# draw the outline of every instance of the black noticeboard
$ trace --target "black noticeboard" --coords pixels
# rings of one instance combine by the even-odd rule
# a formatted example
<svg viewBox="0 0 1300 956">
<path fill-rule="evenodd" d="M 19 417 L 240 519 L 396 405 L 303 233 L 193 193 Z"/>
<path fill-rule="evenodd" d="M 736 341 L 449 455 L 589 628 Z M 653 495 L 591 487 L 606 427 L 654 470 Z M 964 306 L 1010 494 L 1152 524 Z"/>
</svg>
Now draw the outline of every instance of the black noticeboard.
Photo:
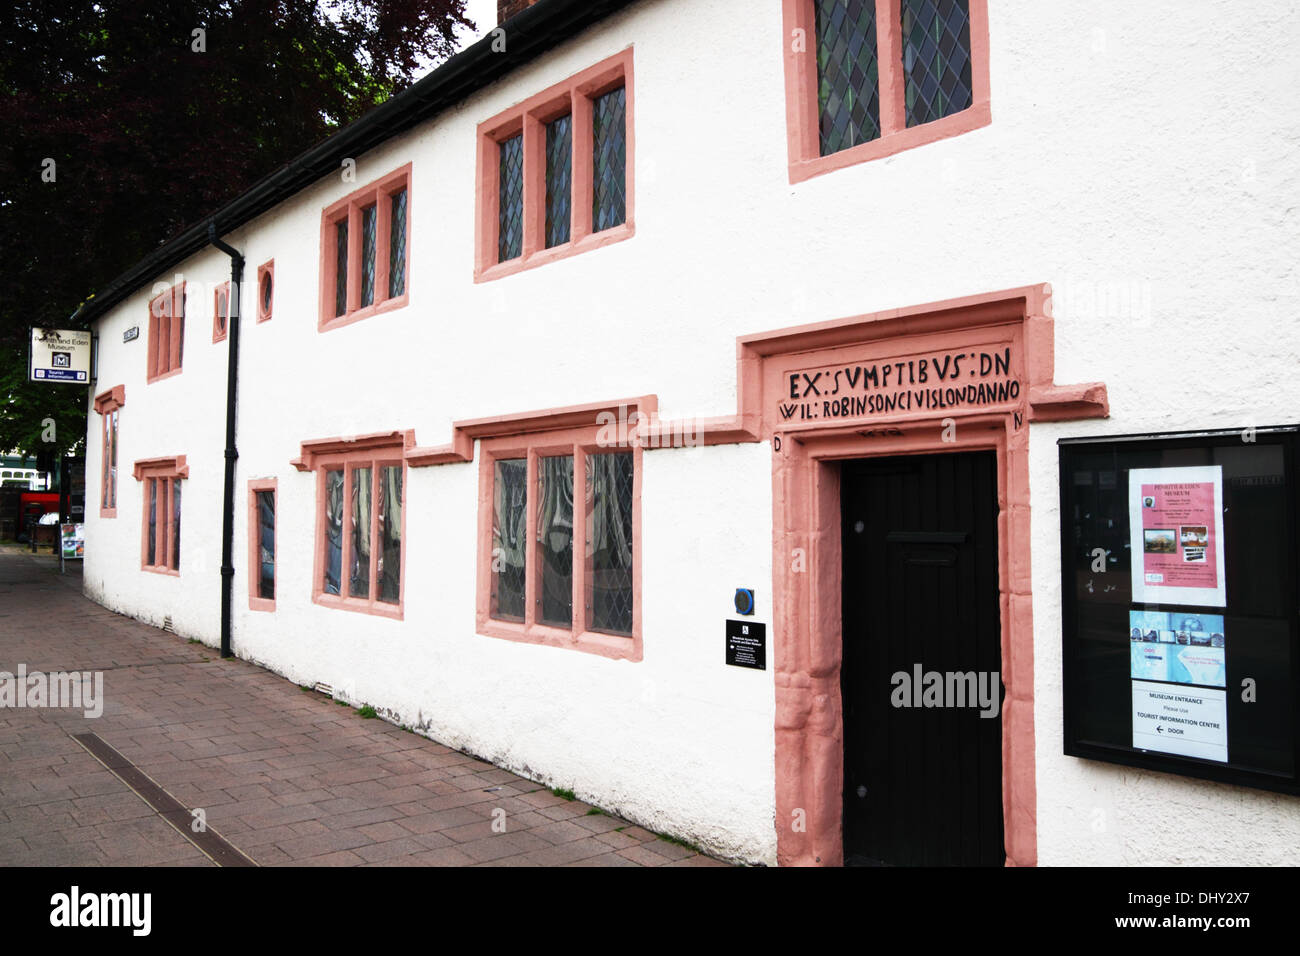
<svg viewBox="0 0 1300 956">
<path fill-rule="evenodd" d="M 726 620 L 726 665 L 766 670 L 766 625 L 761 623 Z"/>
<path fill-rule="evenodd" d="M 1263 428 L 1061 440 L 1059 444 L 1061 519 L 1064 731 L 1064 754 L 1300 795 L 1300 541 L 1297 537 L 1297 425 Z"/>
</svg>

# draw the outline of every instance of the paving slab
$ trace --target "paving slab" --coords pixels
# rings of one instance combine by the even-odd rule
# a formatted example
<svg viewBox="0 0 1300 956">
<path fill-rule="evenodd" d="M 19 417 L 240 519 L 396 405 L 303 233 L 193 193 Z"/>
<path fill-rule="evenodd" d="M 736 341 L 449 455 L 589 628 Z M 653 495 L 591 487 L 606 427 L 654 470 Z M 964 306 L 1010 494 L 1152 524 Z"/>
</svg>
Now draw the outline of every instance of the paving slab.
<svg viewBox="0 0 1300 956">
<path fill-rule="evenodd" d="M 184 819 L 176 827 L 72 735 L 95 734 L 122 759 L 212 829 L 249 862 L 265 866 L 643 866 L 722 865 L 692 849 L 658 839 L 653 833 L 467 754 L 354 711 L 245 661 L 222 661 L 212 649 L 110 611 L 82 596 L 79 566 L 61 576 L 55 559 L 0 547 L 0 671 L 103 672 L 103 714 L 92 718 L 74 709 L 8 708 L 0 711 L 0 866 L 211 866 L 216 864 L 183 831 Z"/>
</svg>

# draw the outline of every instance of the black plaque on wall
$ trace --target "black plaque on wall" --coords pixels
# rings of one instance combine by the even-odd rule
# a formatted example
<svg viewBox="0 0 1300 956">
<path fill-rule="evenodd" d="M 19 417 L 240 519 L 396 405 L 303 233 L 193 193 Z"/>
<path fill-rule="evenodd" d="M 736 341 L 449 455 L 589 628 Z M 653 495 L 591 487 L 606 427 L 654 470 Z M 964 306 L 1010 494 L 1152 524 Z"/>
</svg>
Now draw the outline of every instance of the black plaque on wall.
<svg viewBox="0 0 1300 956">
<path fill-rule="evenodd" d="M 726 620 L 726 665 L 766 670 L 766 625 L 761 623 Z"/>
<path fill-rule="evenodd" d="M 1059 443 L 1061 522 L 1064 725 L 1064 753 L 1071 755 L 1300 795 L 1300 543 L 1297 538 L 1297 426 L 1063 440 Z"/>
</svg>

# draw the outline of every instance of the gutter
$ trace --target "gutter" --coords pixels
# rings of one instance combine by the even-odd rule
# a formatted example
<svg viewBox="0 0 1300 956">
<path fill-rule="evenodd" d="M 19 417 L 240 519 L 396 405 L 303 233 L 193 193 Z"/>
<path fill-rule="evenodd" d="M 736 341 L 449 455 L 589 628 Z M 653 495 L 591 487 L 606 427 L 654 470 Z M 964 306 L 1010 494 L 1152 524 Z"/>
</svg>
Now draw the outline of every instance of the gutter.
<svg viewBox="0 0 1300 956">
<path fill-rule="evenodd" d="M 343 158 L 355 158 L 450 108 L 562 42 L 632 4 L 635 0 L 540 0 L 504 23 L 505 51 L 492 49 L 500 44 L 495 30 L 448 60 L 417 83 L 264 178 L 202 222 L 166 242 L 81 305 L 71 319 L 88 325 L 125 298 L 210 244 L 210 230 L 226 235 L 340 168 Z"/>
<path fill-rule="evenodd" d="M 231 645 L 231 615 L 235 569 L 233 565 L 234 482 L 237 457 L 236 430 L 238 365 L 242 287 L 245 260 L 240 252 L 218 237 L 215 218 L 207 223 L 207 241 L 231 258 L 231 290 L 227 299 L 229 312 L 227 341 L 228 351 L 226 397 L 226 417 L 222 525 L 222 558 L 220 571 L 222 579 L 220 649 L 222 659 L 233 656 Z"/>
</svg>

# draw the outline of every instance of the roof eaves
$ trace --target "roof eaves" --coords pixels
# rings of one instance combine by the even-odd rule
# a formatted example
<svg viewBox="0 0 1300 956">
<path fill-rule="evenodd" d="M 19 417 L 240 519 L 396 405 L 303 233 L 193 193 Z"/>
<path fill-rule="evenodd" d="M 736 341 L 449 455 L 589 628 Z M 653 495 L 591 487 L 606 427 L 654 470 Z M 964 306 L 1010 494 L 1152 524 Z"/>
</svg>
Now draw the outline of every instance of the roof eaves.
<svg viewBox="0 0 1300 956">
<path fill-rule="evenodd" d="M 540 0 L 505 23 L 505 50 L 493 49 L 498 42 L 493 30 L 407 89 L 253 184 L 241 195 L 160 246 L 85 301 L 69 320 L 72 325 L 88 325 L 135 291 L 207 245 L 210 224 L 219 236 L 243 225 L 338 169 L 343 158 L 354 158 L 446 110 L 580 32 L 635 2 L 631 0 Z"/>
</svg>

